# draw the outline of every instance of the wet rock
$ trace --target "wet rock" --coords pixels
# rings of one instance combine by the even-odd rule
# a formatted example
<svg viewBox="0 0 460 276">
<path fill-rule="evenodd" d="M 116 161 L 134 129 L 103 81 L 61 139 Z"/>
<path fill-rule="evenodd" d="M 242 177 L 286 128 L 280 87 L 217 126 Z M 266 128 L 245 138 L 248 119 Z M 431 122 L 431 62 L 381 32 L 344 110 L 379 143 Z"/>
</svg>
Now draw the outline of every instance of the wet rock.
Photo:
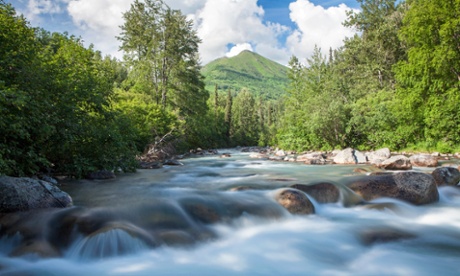
<svg viewBox="0 0 460 276">
<path fill-rule="evenodd" d="M 376 165 L 380 168 L 388 170 L 408 170 L 412 169 L 412 165 L 411 164 L 410 159 L 403 155 L 399 155 L 391 157 L 389 159 L 385 160 L 380 163 Z"/>
<path fill-rule="evenodd" d="M 387 148 L 383 148 L 375 151 L 370 152 L 366 154 L 367 158 L 371 164 L 378 164 L 390 158 L 391 154 L 390 150 Z"/>
<path fill-rule="evenodd" d="M 319 152 L 312 152 L 314 153 L 310 153 L 299 155 L 296 157 L 296 161 L 299 162 L 307 162 L 311 160 L 321 160 L 325 159 L 325 155 L 323 153 Z"/>
<path fill-rule="evenodd" d="M 313 185 L 295 184 L 289 187 L 300 190 L 306 193 L 320 203 L 334 203 L 339 201 L 340 196 L 340 192 L 338 188 L 334 184 L 323 182 L 324 183 L 311 184 Z"/>
<path fill-rule="evenodd" d="M 24 241 L 21 245 L 14 249 L 10 256 L 15 257 L 19 257 L 29 255 L 34 255 L 43 258 L 53 258 L 60 257 L 61 253 L 54 247 L 51 244 L 44 240 L 30 240 L 28 241 Z"/>
<path fill-rule="evenodd" d="M 4 176 L 0 176 L 0 212 L 12 212 L 23 211 L 42 208 L 51 208 L 55 207 L 60 208 L 72 206 L 72 199 L 69 195 L 50 183 L 45 181 L 28 178 L 19 178 Z"/>
<path fill-rule="evenodd" d="M 254 189 L 248 186 L 235 186 L 237 187 L 233 187 L 228 190 L 231 191 L 242 191 Z"/>
<path fill-rule="evenodd" d="M 311 214 L 315 213 L 314 206 L 308 198 L 303 192 L 296 189 L 286 188 L 276 191 L 274 198 L 277 202 L 282 206 L 287 209 L 290 213 L 302 215 Z"/>
<path fill-rule="evenodd" d="M 382 197 L 387 197 L 399 199 L 413 204 L 418 205 L 433 203 L 439 201 L 439 196 L 436 184 L 434 178 L 428 174 L 416 172 L 403 172 L 389 175 L 377 175 L 367 176 L 355 181 L 348 185 L 349 188 L 359 195 L 365 200 L 370 200 Z"/>
<path fill-rule="evenodd" d="M 413 166 L 422 167 L 437 167 L 438 165 L 438 161 L 437 157 L 431 155 L 425 154 L 416 154 L 418 155 L 413 155 L 409 158 L 411 163 Z"/>
<path fill-rule="evenodd" d="M 230 158 L 231 156 L 232 155 L 228 153 L 224 153 L 219 156 L 222 158 Z"/>
<path fill-rule="evenodd" d="M 158 236 L 161 242 L 162 242 L 169 246 L 189 246 L 193 245 L 196 241 L 194 237 L 190 234 L 184 231 L 176 230 L 173 230 L 169 231 L 164 231 L 159 233 Z"/>
<path fill-rule="evenodd" d="M 369 209 L 382 211 L 387 210 L 391 210 L 396 212 L 400 211 L 400 206 L 394 203 L 389 202 L 381 203 L 370 203 L 366 202 L 368 203 L 363 203 L 363 206 L 361 206 L 365 209 Z"/>
<path fill-rule="evenodd" d="M 460 172 L 457 168 L 449 167 L 443 167 L 435 169 L 432 173 L 432 175 L 435 181 L 438 186 L 457 186 L 460 180 Z"/>
<path fill-rule="evenodd" d="M 327 160 L 323 158 L 318 158 L 320 159 L 310 159 L 305 161 L 304 164 L 311 165 L 323 165 L 327 164 Z"/>
<path fill-rule="evenodd" d="M 369 171 L 363 168 L 354 168 L 353 171 L 355 173 L 365 174 L 369 173 Z"/>
<path fill-rule="evenodd" d="M 267 159 L 270 157 L 266 154 L 262 153 L 252 153 L 248 156 L 251 158 L 263 159 Z"/>
<path fill-rule="evenodd" d="M 196 221 L 208 224 L 210 223 L 214 223 L 218 222 L 222 220 L 222 212 L 219 212 L 219 207 L 211 202 L 205 200 L 200 198 L 184 198 L 179 201 L 180 204 L 185 211 Z"/>
<path fill-rule="evenodd" d="M 389 229 L 369 229 L 364 231 L 360 234 L 360 238 L 361 242 L 365 245 L 373 245 L 379 243 L 385 243 L 407 239 L 415 238 L 416 235 L 402 231 L 402 230 L 387 228 Z"/>
<path fill-rule="evenodd" d="M 137 226 L 131 223 L 122 221 L 113 221 L 108 223 L 107 223 L 102 227 L 91 233 L 86 237 L 92 238 L 100 234 L 107 233 L 114 230 L 119 230 L 123 231 L 128 234 L 132 237 L 143 241 L 147 246 L 154 247 L 158 246 L 158 242 L 153 238 L 151 234 Z"/>
<path fill-rule="evenodd" d="M 92 172 L 87 175 L 87 179 L 94 180 L 104 180 L 115 179 L 116 177 L 115 173 L 111 171 L 105 170 L 100 170 L 98 171 Z"/>
<path fill-rule="evenodd" d="M 269 156 L 269 160 L 276 161 L 284 161 L 284 157 L 280 156 Z"/>
<path fill-rule="evenodd" d="M 177 160 L 166 160 L 162 163 L 165 165 L 174 166 L 183 166 L 183 163 L 182 163 Z"/>
<path fill-rule="evenodd" d="M 351 148 L 347 148 L 339 152 L 334 156 L 333 161 L 334 163 L 339 164 L 362 164 L 367 162 L 367 159 L 365 155 L 359 151 L 355 150 Z"/>
<path fill-rule="evenodd" d="M 141 169 L 159 169 L 163 167 L 163 164 L 160 162 L 155 161 L 153 162 L 140 162 L 139 166 L 140 166 Z"/>
<path fill-rule="evenodd" d="M 165 229 L 172 230 L 177 229 L 181 230 L 193 228 L 194 226 L 188 216 L 181 207 L 176 204 L 172 202 L 162 201 L 152 203 L 143 205 L 138 207 L 135 211 L 142 216 L 138 219 L 138 223 L 141 224 L 142 228 L 156 230 L 161 229 Z"/>
</svg>

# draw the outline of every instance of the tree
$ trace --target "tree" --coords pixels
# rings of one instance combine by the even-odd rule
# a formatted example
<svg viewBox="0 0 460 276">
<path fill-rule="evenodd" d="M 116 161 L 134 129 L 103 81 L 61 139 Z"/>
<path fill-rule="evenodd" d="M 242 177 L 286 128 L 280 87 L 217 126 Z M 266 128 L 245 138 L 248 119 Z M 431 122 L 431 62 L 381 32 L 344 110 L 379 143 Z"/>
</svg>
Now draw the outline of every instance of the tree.
<svg viewBox="0 0 460 276">
<path fill-rule="evenodd" d="M 204 88 L 203 78 L 200 72 L 200 66 L 198 52 L 198 46 L 201 41 L 193 28 L 193 23 L 177 10 L 171 10 L 162 0 L 148 0 L 142 1 L 136 0 L 131 6 L 130 10 L 124 14 L 125 23 L 121 26 L 122 32 L 119 39 L 122 43 L 121 49 L 125 52 L 125 60 L 130 69 L 127 81 L 132 84 L 130 90 L 148 95 L 152 98 L 154 103 L 161 107 L 165 113 L 173 113 L 181 123 L 176 124 L 182 126 L 180 132 L 191 146 L 200 146 L 195 144 L 200 140 L 199 129 L 204 128 L 202 120 L 207 111 L 207 101 L 209 94 Z"/>
<path fill-rule="evenodd" d="M 348 144 L 356 147 L 373 148 L 384 145 L 396 148 L 401 147 L 400 137 L 393 132 L 397 124 L 395 116 L 391 113 L 396 113 L 394 104 L 396 80 L 392 68 L 399 61 L 405 58 L 405 49 L 398 36 L 398 32 L 401 26 L 405 11 L 402 4 L 397 5 L 395 0 L 359 0 L 362 11 L 358 13 L 350 12 L 344 25 L 353 28 L 361 34 L 345 40 L 345 45 L 339 57 L 338 67 L 343 79 L 347 80 L 345 84 L 349 90 L 347 99 L 351 112 L 351 117 L 347 128 Z"/>
<path fill-rule="evenodd" d="M 231 132 L 232 118 L 233 98 L 230 90 L 227 91 L 227 96 L 225 110 L 225 115 L 224 119 L 225 123 L 225 130 L 226 128 L 225 135 L 227 143 L 227 146 L 230 146 L 231 142 Z"/>
<path fill-rule="evenodd" d="M 89 172 L 100 169 L 133 169 L 135 152 L 131 142 L 132 138 L 131 124 L 127 119 L 111 109 L 113 87 L 123 70 L 115 70 L 117 66 L 113 60 L 102 58 L 99 52 L 83 47 L 81 40 L 67 34 L 49 33 L 44 30 L 31 28 L 22 16 L 17 16 L 10 5 L 0 4 L 0 40 L 2 46 L 0 50 L 0 128 L 2 129 L 0 139 L 0 174 L 17 175 L 32 175 L 39 172 L 47 172 L 62 173 L 79 177 L 84 176 Z"/>
<path fill-rule="evenodd" d="M 405 115 L 405 122 L 402 122 L 399 131 L 404 132 L 408 141 L 413 144 L 425 139 L 430 147 L 440 144 L 450 147 L 460 144 L 460 111 L 457 106 L 460 99 L 460 13 L 460 0 L 434 2 L 425 0 L 409 0 L 407 4 L 407 12 L 399 35 L 408 49 L 407 60 L 400 61 L 395 69 L 396 75 L 399 82 L 398 96 Z"/>
</svg>

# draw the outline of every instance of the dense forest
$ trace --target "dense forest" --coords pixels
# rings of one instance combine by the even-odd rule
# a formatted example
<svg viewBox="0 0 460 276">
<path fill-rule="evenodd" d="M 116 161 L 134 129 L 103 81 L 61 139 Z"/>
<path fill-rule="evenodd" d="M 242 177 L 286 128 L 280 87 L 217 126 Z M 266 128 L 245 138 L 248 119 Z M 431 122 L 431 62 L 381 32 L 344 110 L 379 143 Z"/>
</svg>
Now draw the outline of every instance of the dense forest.
<svg viewBox="0 0 460 276">
<path fill-rule="evenodd" d="M 349 12 L 345 25 L 358 31 L 356 36 L 346 39 L 341 49 L 331 49 L 327 56 L 317 47 L 311 57 L 292 57 L 289 66 L 290 83 L 285 97 L 275 100 L 258 97 L 246 89 L 235 91 L 206 90 L 198 52 L 200 42 L 192 23 L 180 11 L 171 9 L 160 0 L 136 0 L 124 15 L 124 23 L 119 38 L 124 56 L 122 61 L 103 55 L 92 47 L 84 47 L 81 39 L 68 34 L 52 33 L 30 26 L 26 18 L 17 14 L 12 6 L 0 1 L 0 174 L 15 175 L 30 175 L 38 173 L 59 173 L 82 178 L 89 172 L 102 169 L 132 171 L 137 167 L 136 158 L 152 145 L 183 151 L 196 147 L 211 148 L 251 145 L 275 145 L 290 150 L 330 149 L 348 147 L 371 149 L 387 146 L 393 149 L 432 150 L 447 152 L 460 151 L 460 0 L 410 0 L 404 1 L 382 0 L 357 0 L 361 5 L 361 13 Z"/>
</svg>

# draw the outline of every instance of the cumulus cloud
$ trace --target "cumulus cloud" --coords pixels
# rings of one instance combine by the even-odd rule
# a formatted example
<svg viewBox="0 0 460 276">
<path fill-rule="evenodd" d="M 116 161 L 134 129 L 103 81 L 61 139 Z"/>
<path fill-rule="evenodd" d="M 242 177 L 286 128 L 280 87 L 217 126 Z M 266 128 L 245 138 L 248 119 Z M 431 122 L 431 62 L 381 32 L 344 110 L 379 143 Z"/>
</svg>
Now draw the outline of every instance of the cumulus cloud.
<svg viewBox="0 0 460 276">
<path fill-rule="evenodd" d="M 315 45 L 321 48 L 324 53 L 328 52 L 329 48 L 335 49 L 343 45 L 343 40 L 347 37 L 353 36 L 355 32 L 351 29 L 345 27 L 341 24 L 347 19 L 346 11 L 351 9 L 344 4 L 335 7 L 323 8 L 322 6 L 316 5 L 307 0 L 298 0 L 289 5 L 291 20 L 296 23 L 298 28 L 287 38 L 286 43 L 288 51 L 299 57 L 310 57 L 313 51 Z"/>
<path fill-rule="evenodd" d="M 204 42 L 201 44 L 200 53 L 204 63 L 227 54 L 227 44 L 239 44 L 250 43 L 256 52 L 259 52 L 259 46 L 265 50 L 266 54 L 272 51 L 280 51 L 277 38 L 288 29 L 276 23 L 266 24 L 263 23 L 264 10 L 261 6 L 257 5 L 257 0 L 207 0 L 203 8 L 195 14 L 194 19 L 197 25 L 198 34 Z"/>
<path fill-rule="evenodd" d="M 39 23 L 41 18 L 39 17 L 42 15 L 51 15 L 61 13 L 65 4 L 70 0 L 57 0 L 53 1 L 47 0 L 29 0 L 24 14 L 28 20 L 32 22 Z"/>
<path fill-rule="evenodd" d="M 116 38 L 120 33 L 120 29 L 119 26 L 123 24 L 123 19 L 122 14 L 128 10 L 132 1 L 118 0 L 80 0 L 76 1 L 72 1 L 67 5 L 67 10 L 74 23 L 83 33 L 84 40 L 94 44 L 96 49 L 100 50 L 104 53 L 119 57 L 121 57 L 121 53 L 118 52 L 119 43 Z"/>
<path fill-rule="evenodd" d="M 252 44 L 246 43 L 241 43 L 243 44 L 238 44 L 232 47 L 225 55 L 227 57 L 232 57 L 236 56 L 240 53 L 245 50 L 254 51 L 251 45 Z"/>
<path fill-rule="evenodd" d="M 180 10 L 194 21 L 197 34 L 202 40 L 200 47 L 200 54 L 203 64 L 225 55 L 234 55 L 245 49 L 251 50 L 278 62 L 286 65 L 291 55 L 295 55 L 302 59 L 310 56 L 315 44 L 322 48 L 326 53 L 330 47 L 335 48 L 341 46 L 344 38 L 353 35 L 353 31 L 342 26 L 342 22 L 346 19 L 345 11 L 349 9 L 345 4 L 334 7 L 324 8 L 307 0 L 297 0 L 289 4 L 290 14 L 290 19 L 296 24 L 294 29 L 275 22 L 267 22 L 264 18 L 265 12 L 263 7 L 258 4 L 258 0 L 164 0 L 171 8 Z M 123 24 L 122 14 L 129 10 L 131 3 L 135 0 L 28 0 L 27 16 L 34 16 L 39 17 L 46 14 L 68 14 L 77 29 L 76 35 L 81 35 L 85 42 L 94 44 L 96 49 L 100 50 L 104 53 L 121 58 L 122 53 L 117 52 L 120 44 L 116 37 L 121 33 L 119 26 Z M 230 50 L 227 45 L 235 45 Z"/>
</svg>

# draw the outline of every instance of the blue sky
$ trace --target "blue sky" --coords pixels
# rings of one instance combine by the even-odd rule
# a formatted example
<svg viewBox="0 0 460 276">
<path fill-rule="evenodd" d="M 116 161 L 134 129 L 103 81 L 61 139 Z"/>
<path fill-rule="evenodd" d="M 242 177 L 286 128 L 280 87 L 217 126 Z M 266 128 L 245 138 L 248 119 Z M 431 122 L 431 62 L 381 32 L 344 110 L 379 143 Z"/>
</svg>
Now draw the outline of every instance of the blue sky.
<svg viewBox="0 0 460 276">
<path fill-rule="evenodd" d="M 354 0 L 339 1 L 335 0 L 322 1 L 318 0 L 163 0 L 174 9 L 180 9 L 189 19 L 194 20 L 197 32 L 203 42 L 200 46 L 200 54 L 203 64 L 223 56 L 233 56 L 244 50 L 252 50 L 285 65 L 293 54 L 303 60 L 310 56 L 316 44 L 326 53 L 329 48 L 336 48 L 341 46 L 344 38 L 354 35 L 353 30 L 344 28 L 341 23 L 346 19 L 345 11 L 355 9 L 358 13 L 359 3 Z M 120 32 L 118 26 L 123 25 L 122 13 L 128 10 L 133 0 L 5 0 L 14 6 L 18 12 L 24 14 L 33 27 L 38 26 L 50 31 L 65 32 L 82 37 L 86 44 L 94 44 L 95 48 L 107 54 L 121 58 L 123 53 L 118 52 L 119 43 L 115 38 Z"/>
</svg>

